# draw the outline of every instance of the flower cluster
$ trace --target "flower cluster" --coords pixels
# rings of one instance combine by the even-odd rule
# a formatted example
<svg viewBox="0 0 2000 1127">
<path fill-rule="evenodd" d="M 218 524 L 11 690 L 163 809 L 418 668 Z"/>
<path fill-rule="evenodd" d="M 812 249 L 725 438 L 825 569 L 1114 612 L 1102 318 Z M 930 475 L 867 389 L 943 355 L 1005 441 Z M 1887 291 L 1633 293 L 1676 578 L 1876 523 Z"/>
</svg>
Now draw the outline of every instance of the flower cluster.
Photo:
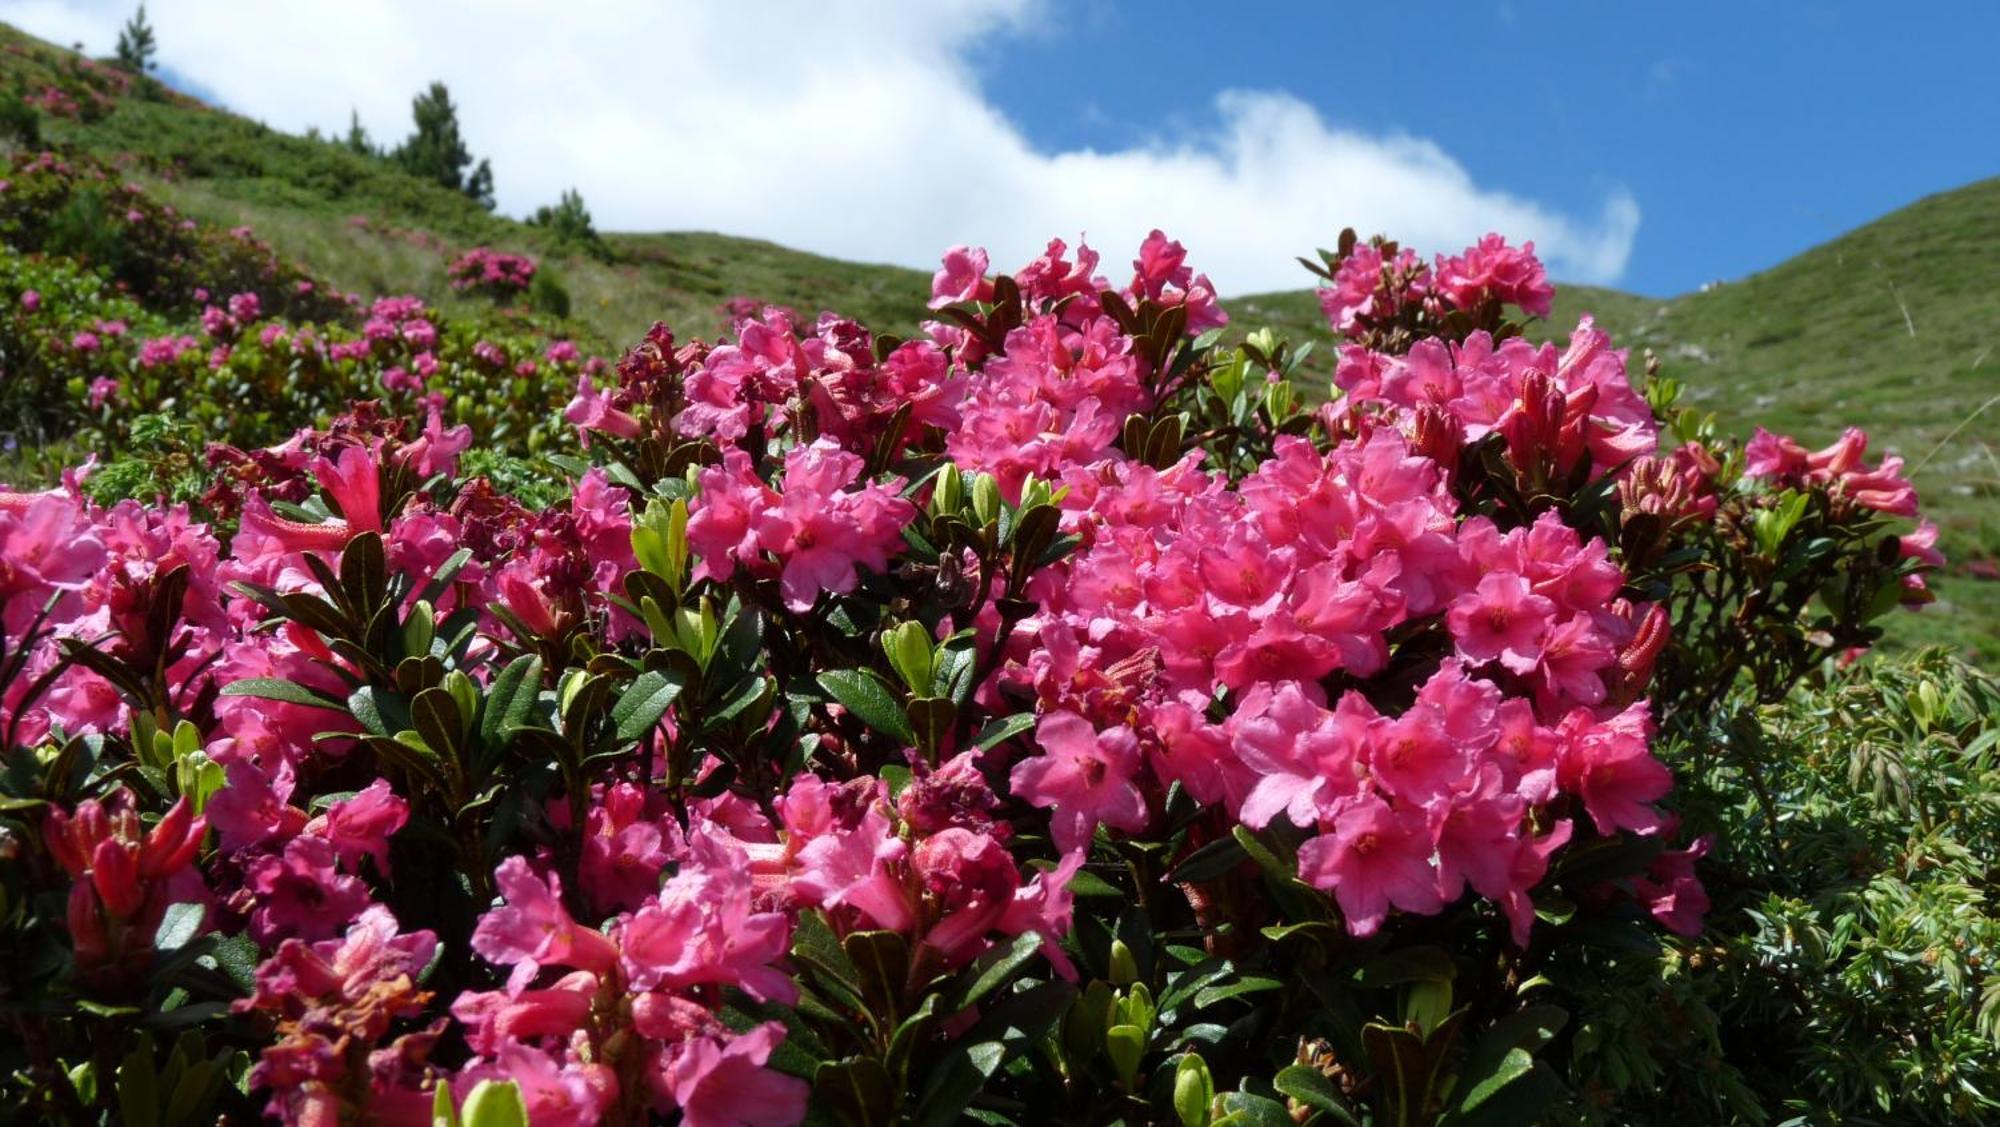
<svg viewBox="0 0 2000 1127">
<path fill-rule="evenodd" d="M 823 439 L 788 452 L 777 488 L 766 485 L 752 470 L 748 456 L 732 449 L 721 464 L 701 471 L 699 500 L 687 525 L 688 543 L 699 559 L 695 578 L 729 579 L 738 568 L 776 575 L 787 608 L 807 611 L 822 593 L 845 594 L 856 589 L 858 566 L 880 574 L 903 545 L 901 530 L 914 517 L 915 507 L 898 495 L 897 482 L 861 483 L 862 459 Z"/>
<path fill-rule="evenodd" d="M 1458 1022 L 1534 1020 L 1522 971 L 1561 945 L 1701 931 L 1707 839 L 1678 825 L 1657 669 L 1691 669 L 1674 559 L 1768 576 L 1799 537 L 1834 542 L 1854 608 L 1921 582 L 1929 543 L 1907 535 L 1899 559 L 1847 511 L 1909 512 L 1894 465 L 1865 469 L 1858 436 L 1817 455 L 1763 435 L 1749 453 L 1750 488 L 1728 478 L 1735 452 L 1684 436 L 1633 387 L 1623 355 L 1587 320 L 1564 346 L 1530 344 L 1498 322 L 1501 308 L 1546 309 L 1548 284 L 1532 254 L 1494 239 L 1429 266 L 1388 244 L 1351 245 L 1330 275 L 1349 334 L 1328 408 L 1296 408 L 1297 356 L 1265 335 L 1225 348 L 1213 287 L 1156 231 L 1115 285 L 1090 247 L 1056 241 L 1010 276 L 973 247 L 947 252 L 920 336 L 892 342 L 841 316 L 742 309 L 729 338 L 682 342 L 658 325 L 606 375 L 574 343 L 456 326 L 414 296 L 353 303 L 352 327 L 287 320 L 269 289 L 202 288 L 199 338 L 142 304 L 88 298 L 87 278 L 6 265 L 5 319 L 69 365 L 121 362 L 116 406 L 217 366 L 234 380 L 313 371 L 359 402 L 276 443 L 209 447 L 207 490 L 188 504 L 99 503 L 84 471 L 43 492 L 0 493 L 0 728 L 8 745 L 0 877 L 19 912 L 0 943 L 37 944 L 20 1018 L 52 1055 L 5 1082 L 66 1113 L 119 1085 L 71 1080 L 127 1053 L 83 1045 L 62 1003 L 160 1008 L 197 1043 L 254 1047 L 245 1093 L 221 1084 L 202 1114 L 305 1122 L 422 1120 L 501 1092 L 534 1122 L 797 1123 L 808 1114 L 946 1122 L 1027 1106 L 1083 1121 L 1288 1115 L 1275 1090 L 1347 1109 L 1434 1107 L 1407 1069 L 1360 1055 L 1329 1073 L 1295 1054 L 1329 1032 L 1443 1061 Z M 590 440 L 532 502 L 494 466 L 479 395 L 543 405 Z M 1527 1070 L 1496 1064 L 1476 1082 L 1506 1088 Z M 1788 489 L 1830 499 L 1823 513 L 1777 499 Z M 1498 989 L 1459 968 L 1499 968 Z"/>
<path fill-rule="evenodd" d="M 525 256 L 498 251 L 482 246 L 464 252 L 451 261 L 446 271 L 452 289 L 463 292 L 479 292 L 498 299 L 505 299 L 525 292 L 533 281 L 537 268 L 535 260 Z"/>
<path fill-rule="evenodd" d="M 1531 316 L 1547 317 L 1555 291 L 1531 243 L 1512 247 L 1499 234 L 1489 234 L 1457 256 L 1438 255 L 1433 265 L 1427 265 L 1415 252 L 1379 238 L 1359 244 L 1350 231 L 1344 235 L 1338 263 L 1323 274 L 1328 282 L 1318 290 L 1321 307 L 1334 330 L 1355 339 L 1376 339 L 1383 330 L 1417 315 L 1437 323 L 1454 312 L 1489 315 L 1503 306 L 1516 306 Z"/>
<path fill-rule="evenodd" d="M 1837 441 L 1820 451 L 1810 451 L 1788 436 L 1774 434 L 1759 426 L 1745 450 L 1745 475 L 1778 485 L 1801 488 L 1822 487 L 1856 505 L 1891 516 L 1906 517 L 1917 515 L 1917 497 L 1914 488 L 1902 474 L 1903 459 L 1892 455 L 1872 469 L 1863 464 L 1868 438 L 1860 428 L 1848 427 Z"/>
</svg>

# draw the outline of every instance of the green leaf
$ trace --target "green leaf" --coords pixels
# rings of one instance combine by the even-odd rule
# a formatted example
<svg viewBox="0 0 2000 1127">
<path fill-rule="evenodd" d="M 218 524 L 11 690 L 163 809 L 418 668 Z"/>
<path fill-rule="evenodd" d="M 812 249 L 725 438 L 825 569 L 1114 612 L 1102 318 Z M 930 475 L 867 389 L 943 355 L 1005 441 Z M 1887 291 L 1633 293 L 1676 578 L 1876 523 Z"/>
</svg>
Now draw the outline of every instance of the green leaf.
<svg viewBox="0 0 2000 1127">
<path fill-rule="evenodd" d="M 515 660 L 495 675 L 488 689 L 481 713 L 479 735 L 481 743 L 488 748 L 496 748 L 504 743 L 513 731 L 527 725 L 540 690 L 542 673 L 542 661 L 538 655 L 526 655 Z"/>
<path fill-rule="evenodd" d="M 428 688 L 417 694 L 411 705 L 412 718 L 417 732 L 429 748 L 439 756 L 455 762 L 462 762 L 465 730 L 465 720 L 453 695 L 443 688 Z"/>
<path fill-rule="evenodd" d="M 850 934 L 842 942 L 842 947 L 857 972 L 857 981 L 871 1007 L 879 1012 L 891 1011 L 899 1005 L 909 973 L 910 952 L 907 940 L 898 932 L 876 930 Z"/>
<path fill-rule="evenodd" d="M 1235 837 L 1223 837 L 1206 843 L 1188 855 L 1173 871 L 1169 879 L 1175 883 L 1200 883 L 1215 879 L 1234 870 L 1251 857 Z"/>
<path fill-rule="evenodd" d="M 1022 713 L 995 720 L 982 729 L 974 743 L 975 749 L 983 751 L 1031 730 L 1036 726 L 1037 718 L 1034 713 Z"/>
<path fill-rule="evenodd" d="M 166 952 L 178 950 L 194 939 L 199 933 L 206 911 L 205 905 L 191 901 L 177 901 L 167 906 L 155 935 L 154 946 L 156 950 Z"/>
<path fill-rule="evenodd" d="M 390 693 L 378 694 L 375 686 L 363 685 L 348 697 L 347 710 L 362 726 L 365 731 L 375 736 L 390 737 L 396 732 L 412 726 L 407 707 Z"/>
<path fill-rule="evenodd" d="M 1560 1007 L 1543 1004 L 1529 1006 L 1496 1022 L 1471 1050 L 1458 1073 L 1456 1113 L 1471 1113 L 1489 1103 L 1504 1089 L 1529 1073 L 1534 1065 L 1533 1054 L 1555 1037 L 1568 1020 L 1568 1013 Z"/>
<path fill-rule="evenodd" d="M 1192 1000 L 1192 1008 L 1196 1010 L 1204 1009 L 1218 1002 L 1244 995 L 1282 988 L 1285 984 L 1277 979 L 1251 976 L 1247 976 L 1227 982 L 1206 987 L 1196 992 Z"/>
<path fill-rule="evenodd" d="M 142 1036 L 137 1045 L 123 1060 L 117 1071 L 116 1090 L 123 1123 L 132 1127 L 156 1127 L 164 1101 L 159 1090 L 159 1079 L 149 1036 Z"/>
<path fill-rule="evenodd" d="M 973 680 L 977 662 L 976 642 L 972 630 L 958 632 L 945 640 L 937 649 L 933 682 L 924 695 L 943 696 L 962 708 L 970 701 L 975 686 Z"/>
<path fill-rule="evenodd" d="M 1238 1091 L 1225 1094 L 1222 1103 L 1228 1119 L 1216 1121 L 1219 1127 L 1225 1122 L 1231 1127 L 1296 1127 L 1286 1108 L 1281 1102 L 1248 1092 Z"/>
<path fill-rule="evenodd" d="M 1105 1049 L 1121 1081 L 1129 1088 L 1133 1086 L 1146 1044 L 1146 1033 L 1138 1027 L 1128 1024 L 1119 1024 L 1106 1029 L 1104 1043 Z"/>
<path fill-rule="evenodd" d="M 1183 1055 L 1176 1066 L 1173 1099 L 1176 1114 L 1184 1127 L 1207 1127 L 1214 1096 L 1213 1080 L 1205 1061 L 1199 1054 L 1190 1052 Z"/>
<path fill-rule="evenodd" d="M 929 1075 L 914 1118 L 919 1127 L 943 1127 L 958 1122 L 987 1079 L 996 1073 L 1006 1062 L 1022 1054 L 1043 1037 L 1069 1007 L 1077 992 L 1068 982 L 1049 981 L 998 998 L 954 1050 Z"/>
<path fill-rule="evenodd" d="M 854 1127 L 871 1127 L 892 1122 L 896 1095 L 894 1085 L 882 1063 L 871 1057 L 860 1057 L 842 1061 L 822 1063 L 813 1076 L 813 1091 L 815 1102 L 830 1109 L 840 1123 Z"/>
<path fill-rule="evenodd" d="M 649 670 L 639 675 L 618 698 L 612 709 L 618 741 L 624 743 L 638 741 L 652 731 L 685 687 L 685 675 L 673 670 Z"/>
<path fill-rule="evenodd" d="M 472 558 L 474 552 L 469 548 L 460 548 L 445 560 L 435 571 L 417 597 L 419 601 L 435 604 L 458 574 Z"/>
<path fill-rule="evenodd" d="M 1022 967 L 1039 953 L 1043 941 L 1038 933 L 1029 931 L 1016 936 L 1010 944 L 994 948 L 960 974 L 961 985 L 953 997 L 952 1011 L 961 1011 L 976 1004 L 1009 982 Z"/>
<path fill-rule="evenodd" d="M 887 735 L 904 745 L 915 745 L 915 735 L 904 710 L 887 684 L 880 676 L 866 669 L 828 671 L 819 675 L 818 684 L 836 701 L 870 727 Z"/>
<path fill-rule="evenodd" d="M 1334 1122 L 1352 1127 L 1359 1127 L 1359 1122 L 1347 1105 L 1333 1081 L 1318 1070 L 1303 1064 L 1294 1064 L 1280 1071 L 1272 1082 L 1276 1090 L 1303 1105 L 1330 1116 Z"/>
<path fill-rule="evenodd" d="M 451 1093 L 449 1078 L 439 1077 L 432 1104 L 432 1127 L 462 1127 Z"/>
<path fill-rule="evenodd" d="M 957 706 L 947 699 L 923 697 L 911 700 L 908 715 L 915 737 L 915 744 L 929 756 L 948 741 L 955 728 L 958 711 Z"/>
<path fill-rule="evenodd" d="M 513 1081 L 498 1082 L 488 1079 L 477 1083 L 467 1095 L 462 1111 L 463 1127 L 529 1127 L 526 1106 L 518 1085 Z"/>
<path fill-rule="evenodd" d="M 1563 1083 L 1546 1062 L 1533 1061 L 1530 1067 L 1482 1097 L 1477 1106 L 1451 1109 L 1439 1121 L 1441 1127 L 1511 1127 L 1515 1124 L 1541 1122 L 1546 1112 L 1563 1093 Z"/>
<path fill-rule="evenodd" d="M 1436 946 L 1421 946 L 1401 949 L 1371 960 L 1356 971 L 1354 977 L 1356 985 L 1366 988 L 1380 988 L 1415 982 L 1450 982 L 1456 977 L 1457 968 L 1449 953 Z"/>
<path fill-rule="evenodd" d="M 349 710 L 343 703 L 321 692 L 289 680 L 274 678 L 246 678 L 229 683 L 220 690 L 222 696 L 250 697 L 325 709 L 345 714 Z"/>
</svg>

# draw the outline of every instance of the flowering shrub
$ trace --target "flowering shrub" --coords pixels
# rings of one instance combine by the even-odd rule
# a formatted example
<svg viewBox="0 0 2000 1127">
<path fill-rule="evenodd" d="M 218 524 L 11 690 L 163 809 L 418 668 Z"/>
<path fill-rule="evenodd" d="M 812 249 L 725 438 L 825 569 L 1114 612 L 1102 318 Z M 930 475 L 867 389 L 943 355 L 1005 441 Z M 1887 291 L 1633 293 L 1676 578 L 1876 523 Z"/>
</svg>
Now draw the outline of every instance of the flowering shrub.
<svg viewBox="0 0 2000 1127">
<path fill-rule="evenodd" d="M 359 304 L 337 321 L 294 321 L 274 314 L 259 292 L 206 292 L 198 317 L 186 322 L 146 309 L 102 276 L 69 260 L 15 258 L 0 261 L 0 351 L 7 355 L 10 378 L 0 390 L 8 430 L 23 446 L 62 437 L 105 458 L 143 455 L 146 420 L 163 411 L 203 438 L 248 448 L 285 438 L 301 421 L 328 421 L 351 401 L 373 399 L 419 422 L 434 408 L 449 422 L 476 425 L 494 450 L 521 454 L 573 445 L 555 413 L 578 375 L 604 366 L 547 321 L 452 318 L 407 294 Z"/>
<path fill-rule="evenodd" d="M 112 283 L 147 308 L 173 317 L 198 313 L 213 294 L 255 293 L 268 314 L 314 320 L 341 318 L 349 308 L 345 299 L 278 256 L 245 227 L 222 232 L 186 217 L 108 167 L 79 155 L 23 151 L 14 153 L 0 181 L 0 239 L 18 253 L 67 257 L 103 271 Z"/>
<path fill-rule="evenodd" d="M 1699 935 L 1709 900 L 1698 870 L 1713 841 L 1684 836 L 1655 732 L 1685 732 L 1689 703 L 1733 685 L 1782 693 L 1811 655 L 1866 643 L 1873 615 L 1921 596 L 1928 544 L 1883 522 L 1915 505 L 1894 465 L 1865 469 L 1858 439 L 1816 455 L 1761 437 L 1745 454 L 1681 411 L 1586 319 L 1564 347 L 1526 344 L 1508 313 L 1546 311 L 1550 288 L 1532 254 L 1495 238 L 1436 264 L 1349 236 L 1328 268 L 1328 315 L 1346 336 L 1324 408 L 1296 401 L 1309 356 L 1264 332 L 1224 348 L 1226 315 L 1179 245 L 1156 231 L 1114 282 L 1094 250 L 1058 241 L 1010 276 L 965 246 L 946 253 L 922 337 L 899 341 L 837 316 L 746 310 L 723 341 L 681 341 L 663 325 L 603 372 L 557 341 L 530 358 L 477 338 L 466 362 L 507 395 L 555 376 L 584 446 L 554 504 L 533 510 L 470 468 L 500 434 L 424 384 L 441 328 L 415 299 L 377 300 L 354 336 L 272 322 L 254 293 L 208 300 L 199 333 L 147 338 L 105 401 L 162 402 L 151 372 L 381 371 L 387 394 L 266 449 L 215 448 L 213 484 L 194 506 L 94 500 L 81 473 L 48 492 L 0 494 L 6 759 L 0 948 L 24 974 L 9 1102 L 60 1119 L 171 1090 L 187 1121 L 256 1110 L 280 1119 L 743 1123 L 1023 1121 L 1520 1123 L 1563 1099 L 1591 989 L 1541 972 L 1579 950 L 1650 959 L 1663 934 Z"/>
<path fill-rule="evenodd" d="M 450 263 L 447 271 L 452 289 L 463 292 L 479 292 L 500 301 L 526 292 L 536 276 L 537 265 L 532 258 L 497 251 L 484 247 L 479 247 L 462 253 Z"/>
</svg>

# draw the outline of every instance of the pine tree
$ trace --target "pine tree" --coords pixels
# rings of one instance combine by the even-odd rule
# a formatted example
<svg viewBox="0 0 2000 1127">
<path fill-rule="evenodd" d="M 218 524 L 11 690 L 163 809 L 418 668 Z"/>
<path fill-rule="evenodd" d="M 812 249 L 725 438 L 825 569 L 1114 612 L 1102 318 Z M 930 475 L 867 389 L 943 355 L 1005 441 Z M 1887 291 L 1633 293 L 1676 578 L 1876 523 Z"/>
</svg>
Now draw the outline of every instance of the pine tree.
<svg viewBox="0 0 2000 1127">
<path fill-rule="evenodd" d="M 564 191 L 556 205 L 539 206 L 528 220 L 530 224 L 548 229 L 560 243 L 578 248 L 591 257 L 607 261 L 611 258 L 610 249 L 596 232 L 591 214 L 579 192 L 573 188 Z"/>
<path fill-rule="evenodd" d="M 351 112 L 350 127 L 342 143 L 349 150 L 363 156 L 380 156 L 379 151 L 358 118 L 358 109 Z"/>
<path fill-rule="evenodd" d="M 153 30 L 147 20 L 144 4 L 141 4 L 134 15 L 121 30 L 116 48 L 116 65 L 132 74 L 144 74 L 156 68 L 156 42 Z"/>
<path fill-rule="evenodd" d="M 469 196 L 489 208 L 493 206 L 493 182 L 489 163 L 483 159 L 467 173 L 474 160 L 462 140 L 455 107 L 443 82 L 434 82 L 413 100 L 415 132 L 394 151 L 392 158 L 408 172 Z"/>
</svg>

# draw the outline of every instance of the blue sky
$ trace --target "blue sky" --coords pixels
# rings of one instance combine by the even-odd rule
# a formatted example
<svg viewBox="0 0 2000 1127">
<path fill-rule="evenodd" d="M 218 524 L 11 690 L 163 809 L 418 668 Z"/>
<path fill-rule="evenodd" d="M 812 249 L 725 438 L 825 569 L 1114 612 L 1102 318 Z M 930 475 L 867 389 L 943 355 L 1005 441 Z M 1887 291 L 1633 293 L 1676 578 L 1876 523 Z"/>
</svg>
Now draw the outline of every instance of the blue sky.
<svg viewBox="0 0 2000 1127">
<path fill-rule="evenodd" d="M 975 56 L 985 87 L 1038 145 L 1051 148 L 1125 146 L 1212 122 L 1214 89 L 1281 86 L 1315 106 L 1328 120 L 1377 132 L 1407 132 L 1436 141 L 1485 185 L 1578 212 L 1590 210 L 1611 186 L 1631 191 L 1643 215 L 1621 286 L 1661 296 L 1762 269 L 1928 194 L 2000 173 L 2000 3 L 1892 7 L 1858 3 L 1483 4 L 1301 3 L 1233 6 L 1165 0 L 1144 5 L 1078 3 L 1058 28 L 996 41 Z"/>
<path fill-rule="evenodd" d="M 162 65 L 215 101 L 279 128 L 344 130 L 352 111 L 379 140 L 407 133 L 410 95 L 435 78 L 450 84 L 472 150 L 492 160 L 501 210 L 520 216 L 576 186 L 605 230 L 721 230 L 846 258 L 928 267 L 957 242 L 990 247 L 997 270 L 1019 267 L 1050 237 L 1086 234 L 1115 274 L 1153 226 L 1181 239 L 1225 295 L 1309 285 L 1293 260 L 1352 225 L 1430 252 L 1454 251 L 1489 230 L 1536 242 L 1557 280 L 1607 283 L 1662 297 L 1759 270 L 1928 194 L 2000 172 L 2000 2 L 1888 9 L 1864 4 L 1307 3 L 1237 4 L 1081 0 L 595 0 L 559 5 L 522 0 L 295 0 L 251 8 L 236 0 L 152 0 Z M 0 0 L 0 17 L 53 40 L 108 54 L 135 0 Z"/>
</svg>

